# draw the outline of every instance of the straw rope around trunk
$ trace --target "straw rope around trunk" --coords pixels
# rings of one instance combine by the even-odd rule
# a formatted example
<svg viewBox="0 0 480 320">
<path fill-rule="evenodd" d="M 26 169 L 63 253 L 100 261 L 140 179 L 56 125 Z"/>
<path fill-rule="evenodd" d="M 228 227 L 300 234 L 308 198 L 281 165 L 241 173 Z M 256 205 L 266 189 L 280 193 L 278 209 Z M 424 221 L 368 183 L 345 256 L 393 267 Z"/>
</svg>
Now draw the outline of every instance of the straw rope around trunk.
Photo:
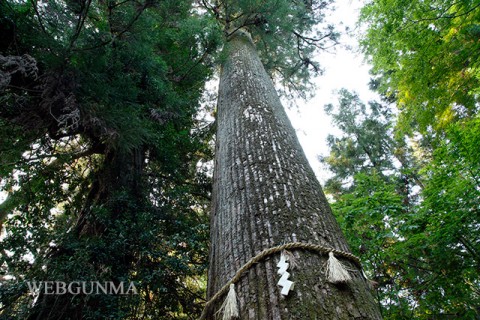
<svg viewBox="0 0 480 320">
<path fill-rule="evenodd" d="M 231 284 L 237 283 L 247 270 L 248 270 L 255 264 L 267 257 L 275 253 L 291 249 L 301 249 L 319 252 L 324 254 L 328 254 L 331 252 L 338 256 L 348 259 L 362 269 L 360 259 L 353 254 L 325 246 L 321 245 L 299 242 L 293 242 L 277 246 L 264 250 L 245 263 L 236 273 L 233 278 L 224 285 L 205 305 L 203 312 L 198 320 L 205 320 L 208 312 L 212 304 L 214 304 L 220 298 L 226 294 Z"/>
</svg>

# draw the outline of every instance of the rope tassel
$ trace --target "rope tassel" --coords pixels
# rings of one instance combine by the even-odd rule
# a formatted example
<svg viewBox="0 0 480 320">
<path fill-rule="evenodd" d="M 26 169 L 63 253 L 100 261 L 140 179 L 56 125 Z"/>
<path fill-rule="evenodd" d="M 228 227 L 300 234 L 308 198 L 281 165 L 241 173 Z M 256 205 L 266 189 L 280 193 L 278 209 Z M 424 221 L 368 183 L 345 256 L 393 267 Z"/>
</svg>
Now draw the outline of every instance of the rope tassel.
<svg viewBox="0 0 480 320">
<path fill-rule="evenodd" d="M 237 303 L 237 299 L 234 284 L 230 284 L 229 289 L 229 291 L 225 300 L 220 308 L 217 313 L 223 312 L 223 315 L 222 320 L 229 320 L 235 318 L 239 316 L 239 312 Z"/>
<path fill-rule="evenodd" d="M 329 258 L 327 262 L 327 280 L 331 283 L 342 283 L 347 282 L 351 280 L 351 277 L 345 266 L 334 256 L 333 252 L 329 252 Z"/>
<path fill-rule="evenodd" d="M 331 282 L 341 282 L 350 280 L 351 278 L 345 268 L 333 255 L 333 251 L 340 257 L 347 259 L 361 269 L 360 259 L 349 252 L 340 251 L 329 247 L 317 244 L 298 242 L 292 242 L 266 249 L 257 254 L 249 260 L 235 273 L 234 277 L 216 292 L 206 303 L 199 320 L 205 320 L 211 309 L 218 301 L 222 297 L 229 291 L 227 298 L 215 315 L 217 316 L 219 312 L 225 311 L 222 320 L 229 320 L 233 317 L 238 317 L 239 313 L 236 296 L 233 284 L 237 283 L 245 274 L 250 268 L 274 253 L 281 252 L 284 250 L 299 249 L 308 250 L 323 254 L 328 253 L 332 259 L 328 259 L 327 269 L 333 271 L 334 275 L 339 273 L 338 269 L 343 270 L 343 279 L 339 281 L 337 276 L 330 277 L 327 273 L 327 280 Z M 336 260 L 338 266 L 329 267 L 330 260 Z M 294 260 L 290 257 L 290 267 L 294 267 Z M 333 261 L 331 264 L 336 265 Z M 293 289 L 290 286 L 289 290 Z"/>
</svg>

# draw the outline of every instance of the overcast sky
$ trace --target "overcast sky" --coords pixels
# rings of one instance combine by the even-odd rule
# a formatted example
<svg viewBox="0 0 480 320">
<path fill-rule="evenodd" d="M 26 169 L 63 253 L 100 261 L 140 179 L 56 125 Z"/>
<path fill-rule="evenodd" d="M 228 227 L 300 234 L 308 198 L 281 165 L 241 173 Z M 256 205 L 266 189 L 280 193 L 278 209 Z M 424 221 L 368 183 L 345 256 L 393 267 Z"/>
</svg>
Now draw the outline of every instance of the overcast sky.
<svg viewBox="0 0 480 320">
<path fill-rule="evenodd" d="M 336 104 L 337 98 L 334 92 L 342 88 L 358 92 L 362 101 L 368 101 L 375 98 L 375 94 L 368 90 L 369 74 L 369 66 L 365 63 L 362 55 L 358 51 L 356 40 L 354 36 L 357 32 L 355 26 L 362 1 L 342 0 L 336 0 L 336 10 L 328 17 L 329 21 L 337 26 L 337 30 L 342 31 L 341 45 L 336 47 L 335 53 L 323 53 L 317 58 L 326 72 L 314 80 L 318 88 L 314 97 L 305 103 L 299 103 L 300 107 L 296 109 L 291 109 L 287 111 L 310 163 L 317 176 L 323 184 L 328 176 L 326 169 L 322 167 L 318 160 L 318 155 L 328 155 L 326 140 L 327 134 L 335 134 L 339 132 L 331 123 L 331 119 L 324 112 L 324 105 L 331 103 Z M 350 36 L 343 32 L 347 26 L 353 31 Z M 347 46 L 353 47 L 348 51 Z M 337 24 L 342 20 L 342 25 Z"/>
</svg>

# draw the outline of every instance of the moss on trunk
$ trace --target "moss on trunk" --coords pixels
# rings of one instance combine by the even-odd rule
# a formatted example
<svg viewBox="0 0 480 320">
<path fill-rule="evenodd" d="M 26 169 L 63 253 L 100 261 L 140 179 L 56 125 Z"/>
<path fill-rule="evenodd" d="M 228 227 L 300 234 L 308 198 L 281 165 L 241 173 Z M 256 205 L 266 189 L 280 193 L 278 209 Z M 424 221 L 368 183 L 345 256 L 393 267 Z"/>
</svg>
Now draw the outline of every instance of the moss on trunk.
<svg viewBox="0 0 480 320">
<path fill-rule="evenodd" d="M 242 32 L 231 38 L 226 47 L 227 52 L 221 75 L 217 119 L 217 135 L 211 227 L 211 245 L 208 293 L 210 297 L 224 285 L 246 261 L 264 249 L 285 243 L 297 241 L 316 243 L 349 252 L 348 245 L 333 215 L 319 183 L 309 165 L 283 107 L 250 39 Z M 325 269 L 326 257 L 305 251 L 293 251 L 299 266 L 294 270 L 289 270 L 296 287 L 287 297 L 283 297 L 277 284 L 279 277 L 276 266 L 280 255 L 275 255 L 254 266 L 236 285 L 241 319 L 381 319 L 378 307 L 357 267 L 345 260 L 343 262 L 351 268 L 354 280 L 347 285 L 340 286 L 327 283 L 325 279 Z"/>
</svg>

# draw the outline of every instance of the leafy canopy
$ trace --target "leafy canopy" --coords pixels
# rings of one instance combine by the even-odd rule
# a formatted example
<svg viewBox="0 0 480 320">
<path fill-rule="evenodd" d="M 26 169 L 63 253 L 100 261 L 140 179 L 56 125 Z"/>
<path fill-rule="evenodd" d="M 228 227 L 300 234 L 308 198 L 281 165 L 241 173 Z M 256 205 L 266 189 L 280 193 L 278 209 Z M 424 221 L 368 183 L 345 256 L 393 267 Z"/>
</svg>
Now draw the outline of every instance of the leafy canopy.
<svg viewBox="0 0 480 320">
<path fill-rule="evenodd" d="M 361 20 L 368 28 L 362 39 L 361 44 L 368 59 L 373 65 L 372 73 L 378 77 L 380 91 L 396 100 L 401 111 L 400 124 L 405 123 L 405 131 L 409 128 L 425 133 L 430 128 L 442 130 L 449 122 L 478 114 L 479 83 L 480 79 L 479 56 L 480 7 L 476 1 L 445 1 L 441 0 L 413 1 L 407 2 L 388 0 L 386 1 L 370 1 L 362 10 Z"/>
<path fill-rule="evenodd" d="M 58 1 L 40 2 L 5 1 L 0 4 L 0 26 L 2 37 L 0 56 L 0 139 L 5 142 L 0 148 L 0 180 L 2 190 L 8 193 L 7 200 L 0 205 L 0 222 L 4 223 L 0 272 L 9 279 L 0 286 L 0 313 L 2 317 L 24 319 L 29 318 L 70 319 L 138 318 L 147 314 L 159 319 L 186 318 L 185 314 L 198 314 L 203 290 L 202 283 L 206 264 L 208 177 L 197 169 L 197 162 L 211 157 L 211 151 L 207 143 L 211 136 L 211 130 L 197 122 L 196 117 L 205 82 L 212 74 L 213 53 L 221 38 L 215 24 L 193 12 L 190 1 Z M 33 302 L 25 281 L 33 280 L 78 281 L 134 281 L 140 294 L 136 296 L 61 296 L 53 298 L 41 295 Z"/>
<path fill-rule="evenodd" d="M 329 136 L 330 155 L 321 159 L 333 173 L 333 177 L 326 182 L 326 191 L 333 196 L 332 208 L 345 233 L 353 251 L 361 257 L 365 268 L 376 289 L 385 319 L 427 319 L 453 316 L 469 319 L 477 318 L 480 299 L 478 292 L 478 260 L 480 233 L 478 217 L 480 162 L 478 142 L 479 136 L 479 116 L 449 123 L 440 137 L 418 135 L 414 138 L 405 135 L 405 131 L 395 126 L 396 114 L 388 111 L 388 107 L 381 103 L 369 102 L 370 109 L 355 94 L 342 90 L 338 105 L 327 105 L 327 110 L 343 133 L 338 137 Z"/>
<path fill-rule="evenodd" d="M 203 0 L 202 3 L 210 15 L 215 18 L 224 31 L 227 37 L 237 29 L 244 28 L 250 32 L 265 67 L 272 77 L 280 81 L 286 89 L 305 97 L 310 86 L 309 79 L 312 74 L 321 72 L 320 66 L 313 57 L 318 50 L 324 50 L 336 44 L 339 35 L 332 25 L 321 26 L 323 19 L 333 1 L 329 0 L 300 1 L 278 0 L 267 0 L 213 1 Z"/>
</svg>

